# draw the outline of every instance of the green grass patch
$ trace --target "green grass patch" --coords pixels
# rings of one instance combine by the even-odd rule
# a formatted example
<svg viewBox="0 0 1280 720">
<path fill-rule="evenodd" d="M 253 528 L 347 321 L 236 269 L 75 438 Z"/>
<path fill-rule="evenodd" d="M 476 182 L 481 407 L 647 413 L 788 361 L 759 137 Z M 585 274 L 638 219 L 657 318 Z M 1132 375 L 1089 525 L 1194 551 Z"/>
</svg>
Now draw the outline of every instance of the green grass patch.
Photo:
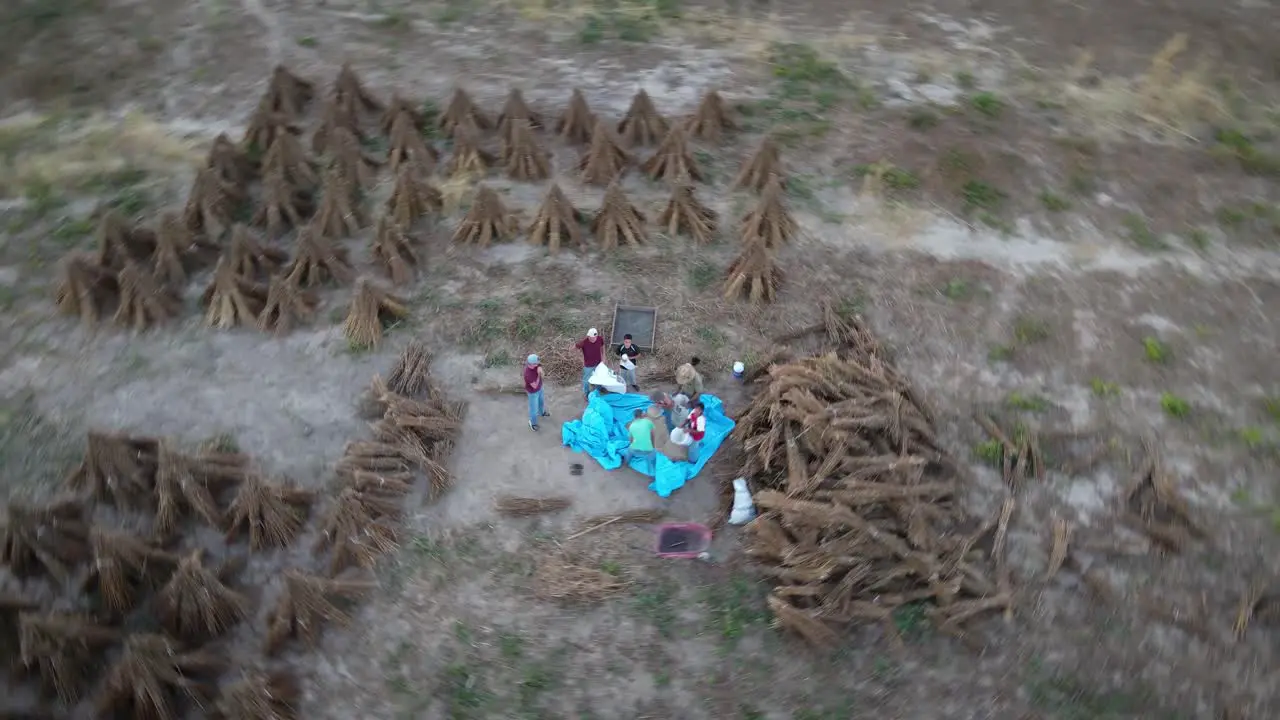
<svg viewBox="0 0 1280 720">
<path fill-rule="evenodd" d="M 1147 361 L 1156 364 L 1167 364 L 1172 358 L 1172 352 L 1169 346 L 1155 337 L 1151 336 L 1146 336 L 1142 340 L 1144 355 Z"/>
<path fill-rule="evenodd" d="M 964 209 L 967 213 L 977 211 L 992 213 L 997 213 L 1008 196 L 998 188 L 982 180 L 971 179 L 962 184 L 960 192 Z"/>
<path fill-rule="evenodd" d="M 1178 419 L 1185 419 L 1191 412 L 1191 405 L 1189 401 L 1171 392 L 1165 392 L 1161 394 L 1160 403 L 1162 410 L 1171 417 Z"/>
<path fill-rule="evenodd" d="M 1146 250 L 1168 250 L 1168 245 L 1158 234 L 1153 231 L 1145 218 L 1135 213 L 1128 213 L 1121 219 L 1127 240 L 1137 247 Z"/>
<path fill-rule="evenodd" d="M 1048 190 L 1045 190 L 1040 193 L 1039 198 L 1042 205 L 1046 211 L 1055 213 L 1069 210 L 1072 206 L 1071 201 Z"/>
<path fill-rule="evenodd" d="M 1119 385 L 1115 383 L 1106 381 L 1100 378 L 1095 378 L 1091 380 L 1090 387 L 1094 395 L 1101 398 L 1107 398 L 1119 396 L 1121 391 Z"/>
<path fill-rule="evenodd" d="M 1013 330 L 1013 338 L 1020 345 L 1027 345 L 1036 344 L 1049 339 L 1051 332 L 1048 323 L 1042 319 L 1030 316 L 1020 316 L 1014 319 Z"/>
<path fill-rule="evenodd" d="M 1236 129 L 1224 128 L 1215 132 L 1215 145 L 1214 149 L 1216 153 L 1234 158 L 1246 174 L 1263 177 L 1280 177 L 1280 156 L 1264 151 L 1257 147 L 1253 138 Z"/>
<path fill-rule="evenodd" d="M 1015 391 L 1011 393 L 1006 397 L 1005 404 L 1008 408 L 1019 411 L 1030 412 L 1044 412 L 1052 407 L 1050 401 L 1042 396 L 1031 394 L 1027 394 Z"/>
<path fill-rule="evenodd" d="M 978 92 L 969 99 L 969 105 L 975 110 L 987 118 L 997 118 L 1003 113 L 1005 106 L 1004 102 L 997 96 L 990 92 Z"/>
</svg>

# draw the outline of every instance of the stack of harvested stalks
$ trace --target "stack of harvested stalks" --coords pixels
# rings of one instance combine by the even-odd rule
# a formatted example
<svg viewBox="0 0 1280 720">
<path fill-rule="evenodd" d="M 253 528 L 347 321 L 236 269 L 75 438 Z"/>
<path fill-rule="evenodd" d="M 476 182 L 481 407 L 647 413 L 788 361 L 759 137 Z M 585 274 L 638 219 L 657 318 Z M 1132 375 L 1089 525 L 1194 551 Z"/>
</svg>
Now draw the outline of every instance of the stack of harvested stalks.
<svg viewBox="0 0 1280 720">
<path fill-rule="evenodd" d="M 414 342 L 407 346 L 385 382 L 376 375 L 365 401 L 365 412 L 381 418 L 372 425 L 374 439 L 349 443 L 336 468 L 344 486 L 326 518 L 316 552 L 332 549 L 331 572 L 338 572 L 350 564 L 369 565 L 376 556 L 395 547 L 396 524 L 401 514 L 402 496 L 408 493 L 417 474 L 425 474 L 429 482 L 426 499 L 435 499 L 452 485 L 453 477 L 445 465 L 459 433 L 467 404 L 450 400 L 429 378 L 430 353 L 422 343 Z"/>
<path fill-rule="evenodd" d="M 738 475 L 752 479 L 762 514 L 748 526 L 746 550 L 777 583 L 768 603 L 778 622 L 820 645 L 836 642 L 835 628 L 860 620 L 880 620 L 892 634 L 894 610 L 910 603 L 931 602 L 930 616 L 940 629 L 960 635 L 962 622 L 979 613 L 1009 607 L 1012 598 L 1005 583 L 989 581 L 973 551 L 998 522 L 990 522 L 974 535 L 955 532 L 962 519 L 952 505 L 956 467 L 935 438 L 930 413 L 902 376 L 882 358 L 873 342 L 869 349 L 857 341 L 866 334 L 854 320 L 843 323 L 849 327 L 840 351 L 770 367 L 762 389 L 739 420 L 733 435 L 741 444 L 746 458 Z"/>
</svg>

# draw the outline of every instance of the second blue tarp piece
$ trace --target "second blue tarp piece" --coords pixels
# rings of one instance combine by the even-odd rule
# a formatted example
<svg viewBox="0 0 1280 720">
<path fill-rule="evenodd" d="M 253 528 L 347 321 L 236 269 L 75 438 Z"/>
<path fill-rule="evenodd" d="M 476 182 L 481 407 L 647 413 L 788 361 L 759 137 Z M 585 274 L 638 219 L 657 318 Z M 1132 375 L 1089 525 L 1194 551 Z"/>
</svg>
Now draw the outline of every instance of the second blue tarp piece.
<svg viewBox="0 0 1280 720">
<path fill-rule="evenodd" d="M 611 470 L 621 467 L 623 455 L 630 443 L 626 426 L 633 419 L 636 410 L 646 410 L 653 404 L 648 396 L 641 394 L 603 394 L 592 392 L 582 418 L 564 423 L 562 427 L 562 443 L 577 452 L 585 452 L 598 461 L 603 468 Z M 721 401 L 717 397 L 704 393 L 698 397 L 705 404 L 706 432 L 700 448 L 698 462 L 674 461 L 658 452 L 655 469 L 647 460 L 631 460 L 630 468 L 655 479 L 648 487 L 663 498 L 667 497 L 699 473 L 735 426 L 734 421 L 724 415 Z M 659 418 L 654 421 L 659 432 L 665 432 L 663 421 Z"/>
</svg>

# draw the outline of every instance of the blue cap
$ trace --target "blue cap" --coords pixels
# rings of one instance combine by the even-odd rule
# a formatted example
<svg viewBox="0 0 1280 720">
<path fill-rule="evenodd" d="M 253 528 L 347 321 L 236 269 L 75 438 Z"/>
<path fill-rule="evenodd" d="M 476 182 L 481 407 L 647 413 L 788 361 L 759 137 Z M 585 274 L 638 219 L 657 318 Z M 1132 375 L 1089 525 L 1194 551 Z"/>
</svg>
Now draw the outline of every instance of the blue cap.
<svg viewBox="0 0 1280 720">
<path fill-rule="evenodd" d="M 534 354 L 530 354 L 527 358 L 527 364 L 531 365 L 535 365 L 539 364 L 539 360 L 538 355 Z"/>
</svg>

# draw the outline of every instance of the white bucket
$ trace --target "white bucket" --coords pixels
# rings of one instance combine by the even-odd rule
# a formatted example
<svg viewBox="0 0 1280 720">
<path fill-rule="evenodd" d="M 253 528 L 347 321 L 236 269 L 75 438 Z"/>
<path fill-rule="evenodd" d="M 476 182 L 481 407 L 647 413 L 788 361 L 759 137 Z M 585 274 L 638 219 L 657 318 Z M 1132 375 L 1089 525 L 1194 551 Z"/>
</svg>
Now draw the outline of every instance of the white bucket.
<svg viewBox="0 0 1280 720">
<path fill-rule="evenodd" d="M 734 362 L 732 367 L 733 377 L 738 380 L 742 380 L 745 372 L 745 367 L 744 363 L 740 361 Z"/>
</svg>

